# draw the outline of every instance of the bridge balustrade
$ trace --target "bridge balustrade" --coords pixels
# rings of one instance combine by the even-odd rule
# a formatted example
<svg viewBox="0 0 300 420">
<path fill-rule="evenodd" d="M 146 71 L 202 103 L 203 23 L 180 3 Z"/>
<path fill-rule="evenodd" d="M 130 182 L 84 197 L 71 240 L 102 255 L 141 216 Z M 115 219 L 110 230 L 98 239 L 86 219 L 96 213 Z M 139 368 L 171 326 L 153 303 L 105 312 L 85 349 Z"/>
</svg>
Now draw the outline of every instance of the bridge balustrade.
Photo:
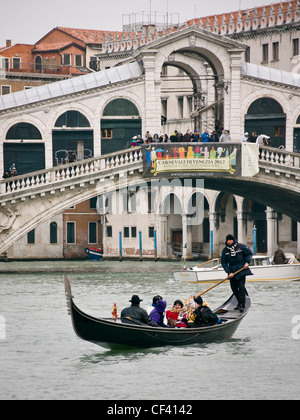
<svg viewBox="0 0 300 420">
<path fill-rule="evenodd" d="M 276 149 L 271 147 L 261 146 L 259 152 L 259 162 L 265 162 L 270 164 L 279 165 L 290 168 L 299 169 L 300 167 L 300 153 L 289 152 L 283 149 Z"/>
<path fill-rule="evenodd" d="M 53 184 L 70 179 L 80 178 L 80 177 L 130 164 L 135 162 L 142 161 L 142 152 L 140 146 L 106 155 L 75 162 L 76 163 L 67 164 L 39 171 L 5 179 L 0 182 L 0 191 L 1 195 L 15 193 Z"/>
</svg>

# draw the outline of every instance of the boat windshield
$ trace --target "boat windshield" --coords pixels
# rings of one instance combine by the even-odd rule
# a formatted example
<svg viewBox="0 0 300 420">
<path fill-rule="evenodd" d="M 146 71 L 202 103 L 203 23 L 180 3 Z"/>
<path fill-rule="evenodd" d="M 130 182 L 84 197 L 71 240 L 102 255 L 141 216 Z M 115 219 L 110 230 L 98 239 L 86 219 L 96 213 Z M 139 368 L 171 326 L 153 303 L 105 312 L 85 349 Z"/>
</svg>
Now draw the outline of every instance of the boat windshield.
<svg viewBox="0 0 300 420">
<path fill-rule="evenodd" d="M 271 263 L 269 257 L 265 256 L 266 257 L 254 257 L 251 262 L 250 265 L 251 266 L 263 266 L 270 265 Z"/>
</svg>

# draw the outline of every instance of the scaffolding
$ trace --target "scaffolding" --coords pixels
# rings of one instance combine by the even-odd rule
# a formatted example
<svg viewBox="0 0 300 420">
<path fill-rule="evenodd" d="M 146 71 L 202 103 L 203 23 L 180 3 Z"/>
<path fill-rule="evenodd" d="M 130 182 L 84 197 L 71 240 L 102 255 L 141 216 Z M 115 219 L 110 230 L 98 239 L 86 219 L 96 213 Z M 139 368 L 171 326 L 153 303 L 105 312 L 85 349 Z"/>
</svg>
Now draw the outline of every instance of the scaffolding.
<svg viewBox="0 0 300 420">
<path fill-rule="evenodd" d="M 167 28 L 179 25 L 179 13 L 159 12 L 153 12 L 151 11 L 147 12 L 143 11 L 135 13 L 127 14 L 122 14 L 122 20 L 123 32 L 142 32 L 143 27 L 148 26 L 155 26 L 156 30 L 162 31 Z"/>
</svg>

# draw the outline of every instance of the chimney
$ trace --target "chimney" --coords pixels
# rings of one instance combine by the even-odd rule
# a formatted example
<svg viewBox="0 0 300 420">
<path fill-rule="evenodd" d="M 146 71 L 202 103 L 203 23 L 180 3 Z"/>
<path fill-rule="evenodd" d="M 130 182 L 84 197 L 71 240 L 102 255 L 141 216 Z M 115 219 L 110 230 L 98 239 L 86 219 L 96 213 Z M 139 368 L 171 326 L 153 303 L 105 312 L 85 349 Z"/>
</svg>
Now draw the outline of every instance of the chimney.
<svg viewBox="0 0 300 420">
<path fill-rule="evenodd" d="M 6 47 L 11 47 L 12 43 L 12 41 L 10 40 L 6 40 Z"/>
</svg>

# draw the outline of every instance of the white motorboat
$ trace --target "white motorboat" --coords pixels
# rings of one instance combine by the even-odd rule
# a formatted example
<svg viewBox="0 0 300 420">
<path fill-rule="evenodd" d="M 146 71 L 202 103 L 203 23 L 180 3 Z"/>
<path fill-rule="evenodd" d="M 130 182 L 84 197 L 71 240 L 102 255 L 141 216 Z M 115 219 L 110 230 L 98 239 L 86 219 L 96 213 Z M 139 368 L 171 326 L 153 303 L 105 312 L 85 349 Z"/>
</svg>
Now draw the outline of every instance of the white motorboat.
<svg viewBox="0 0 300 420">
<path fill-rule="evenodd" d="M 254 255 L 250 265 L 253 276 L 247 276 L 247 281 L 289 281 L 300 280 L 300 263 L 293 254 L 285 253 L 288 264 L 282 264 L 278 265 L 273 263 L 273 258 L 265 255 Z M 181 271 L 175 272 L 174 276 L 177 281 L 188 283 L 209 282 L 218 282 L 222 280 L 227 276 L 220 262 L 220 259 L 214 259 L 205 263 L 189 268 L 185 268 Z"/>
</svg>

